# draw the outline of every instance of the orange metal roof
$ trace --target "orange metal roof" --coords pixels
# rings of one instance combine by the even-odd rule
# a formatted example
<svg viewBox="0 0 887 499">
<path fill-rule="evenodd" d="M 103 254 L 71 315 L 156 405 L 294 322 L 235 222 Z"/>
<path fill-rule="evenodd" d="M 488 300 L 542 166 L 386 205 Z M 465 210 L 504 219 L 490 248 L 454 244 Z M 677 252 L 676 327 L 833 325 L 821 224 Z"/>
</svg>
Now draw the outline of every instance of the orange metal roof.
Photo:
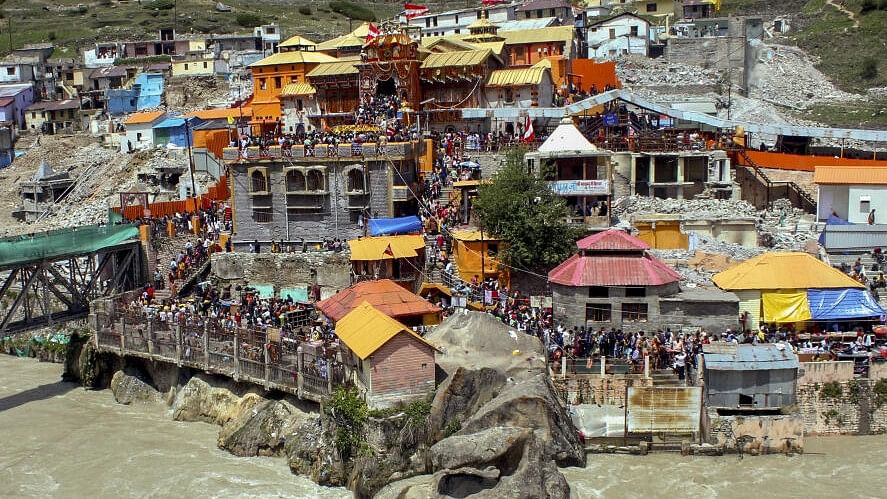
<svg viewBox="0 0 887 499">
<path fill-rule="evenodd" d="M 185 114 L 187 116 L 191 116 L 206 120 L 217 119 L 238 118 L 242 116 L 250 119 L 252 115 L 252 107 L 243 107 L 241 108 L 217 108 L 193 111 Z"/>
<path fill-rule="evenodd" d="M 884 166 L 868 166 L 864 167 L 852 166 L 815 166 L 814 182 L 818 184 L 866 184 L 887 185 L 887 164 Z"/>
<path fill-rule="evenodd" d="M 148 112 L 142 112 L 133 114 L 128 117 L 124 123 L 124 124 L 128 125 L 137 124 L 144 124 L 151 123 L 158 119 L 162 117 L 166 114 L 164 111 L 152 111 Z"/>
<path fill-rule="evenodd" d="M 345 345 L 362 359 L 367 358 L 398 334 L 407 334 L 431 348 L 437 350 L 435 346 L 402 324 L 388 316 L 381 311 L 373 307 L 368 302 L 363 302 L 336 323 L 336 334 Z"/>
<path fill-rule="evenodd" d="M 389 279 L 369 281 L 361 282 L 343 290 L 330 298 L 317 303 L 317 308 L 325 315 L 336 323 L 352 310 L 362 303 L 367 302 L 375 308 L 393 318 L 416 316 L 435 313 L 439 313 L 441 309 L 402 287 Z"/>
</svg>

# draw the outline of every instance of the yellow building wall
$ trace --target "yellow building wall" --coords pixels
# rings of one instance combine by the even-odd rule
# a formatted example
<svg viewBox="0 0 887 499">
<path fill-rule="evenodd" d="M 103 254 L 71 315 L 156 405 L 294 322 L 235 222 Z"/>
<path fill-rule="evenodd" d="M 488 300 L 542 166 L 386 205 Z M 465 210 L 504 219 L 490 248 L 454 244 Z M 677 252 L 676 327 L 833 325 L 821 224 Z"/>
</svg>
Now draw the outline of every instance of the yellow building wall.
<svg viewBox="0 0 887 499">
<path fill-rule="evenodd" d="M 744 312 L 748 312 L 748 320 L 745 326 L 748 329 L 754 331 L 758 329 L 761 319 L 761 292 L 758 290 L 742 290 L 740 291 L 733 291 L 739 299 L 739 311 L 741 316 Z"/>
<path fill-rule="evenodd" d="M 205 60 L 187 61 L 177 61 L 172 63 L 172 77 L 203 76 L 214 74 L 214 61 L 211 59 L 203 59 Z"/>
<path fill-rule="evenodd" d="M 307 81 L 306 74 L 316 67 L 317 63 L 296 63 L 292 64 L 271 65 L 252 68 L 253 82 L 253 115 L 256 120 L 279 120 L 282 115 L 280 99 L 280 95 L 283 89 L 287 84 Z"/>
<path fill-rule="evenodd" d="M 680 232 L 680 222 L 662 222 L 660 221 L 655 223 L 655 230 L 651 222 L 644 222 L 636 223 L 635 226 L 639 231 L 638 238 L 647 243 L 651 248 L 660 249 L 687 249 L 689 245 L 689 236 Z"/>
</svg>

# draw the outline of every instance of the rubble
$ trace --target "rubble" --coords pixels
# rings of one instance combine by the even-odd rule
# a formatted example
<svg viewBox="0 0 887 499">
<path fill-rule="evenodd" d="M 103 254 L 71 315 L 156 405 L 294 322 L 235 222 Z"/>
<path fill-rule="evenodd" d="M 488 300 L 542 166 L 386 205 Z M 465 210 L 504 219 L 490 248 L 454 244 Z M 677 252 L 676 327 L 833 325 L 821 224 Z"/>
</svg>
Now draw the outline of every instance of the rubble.
<svg viewBox="0 0 887 499">
<path fill-rule="evenodd" d="M 713 220 L 732 219 L 744 217 L 756 218 L 758 213 L 754 206 L 744 201 L 738 200 L 704 199 L 666 199 L 638 196 L 632 196 L 619 199 L 613 209 L 613 214 L 621 219 L 631 215 L 646 214 L 680 214 L 682 219 L 700 219 Z"/>
<path fill-rule="evenodd" d="M 721 77 L 718 70 L 708 69 L 693 65 L 667 61 L 664 57 L 653 59 L 636 56 L 628 56 L 618 61 L 617 68 L 617 73 L 619 80 L 628 86 L 685 86 L 716 85 Z"/>
</svg>

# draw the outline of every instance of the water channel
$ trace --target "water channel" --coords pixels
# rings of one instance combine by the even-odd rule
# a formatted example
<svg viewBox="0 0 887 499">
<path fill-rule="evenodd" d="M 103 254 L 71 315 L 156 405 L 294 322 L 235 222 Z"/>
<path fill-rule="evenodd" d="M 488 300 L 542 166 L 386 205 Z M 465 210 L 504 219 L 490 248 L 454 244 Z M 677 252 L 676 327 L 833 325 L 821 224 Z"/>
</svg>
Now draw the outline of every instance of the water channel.
<svg viewBox="0 0 887 499">
<path fill-rule="evenodd" d="M 344 498 L 352 496 L 347 490 L 319 487 L 308 480 L 291 474 L 282 458 L 238 458 L 215 448 L 218 428 L 209 424 L 173 422 L 162 406 L 125 406 L 115 403 L 110 391 L 86 391 L 76 385 L 58 382 L 62 366 L 0 355 L 0 497 L 275 497 Z M 802 456 L 724 457 L 683 457 L 673 454 L 652 454 L 648 456 L 589 456 L 589 467 L 563 470 L 577 498 L 693 497 L 698 498 L 785 498 L 886 497 L 881 479 L 887 474 L 887 435 L 867 437 L 839 437 L 807 439 L 807 453 Z"/>
</svg>

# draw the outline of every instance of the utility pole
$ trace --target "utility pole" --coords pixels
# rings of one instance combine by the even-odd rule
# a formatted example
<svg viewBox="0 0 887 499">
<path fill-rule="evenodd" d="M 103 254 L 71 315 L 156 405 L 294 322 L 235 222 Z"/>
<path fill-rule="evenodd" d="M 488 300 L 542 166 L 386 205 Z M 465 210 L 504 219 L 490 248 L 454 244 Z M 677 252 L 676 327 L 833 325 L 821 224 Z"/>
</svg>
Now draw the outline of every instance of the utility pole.
<svg viewBox="0 0 887 499">
<path fill-rule="evenodd" d="M 176 36 L 177 14 L 177 0 L 174 0 L 173 15 L 173 40 L 175 40 Z"/>
<path fill-rule="evenodd" d="M 6 14 L 7 16 L 8 26 L 9 48 L 9 53 L 11 54 L 13 50 L 12 24 L 11 21 L 11 14 L 8 10 Z"/>
<path fill-rule="evenodd" d="M 191 184 L 191 197 L 195 199 L 195 211 L 198 209 L 196 201 L 197 193 L 197 189 L 194 177 L 194 165 L 190 135 L 189 118 L 185 116 L 184 121 L 186 141 L 188 151 L 189 169 Z"/>
</svg>

